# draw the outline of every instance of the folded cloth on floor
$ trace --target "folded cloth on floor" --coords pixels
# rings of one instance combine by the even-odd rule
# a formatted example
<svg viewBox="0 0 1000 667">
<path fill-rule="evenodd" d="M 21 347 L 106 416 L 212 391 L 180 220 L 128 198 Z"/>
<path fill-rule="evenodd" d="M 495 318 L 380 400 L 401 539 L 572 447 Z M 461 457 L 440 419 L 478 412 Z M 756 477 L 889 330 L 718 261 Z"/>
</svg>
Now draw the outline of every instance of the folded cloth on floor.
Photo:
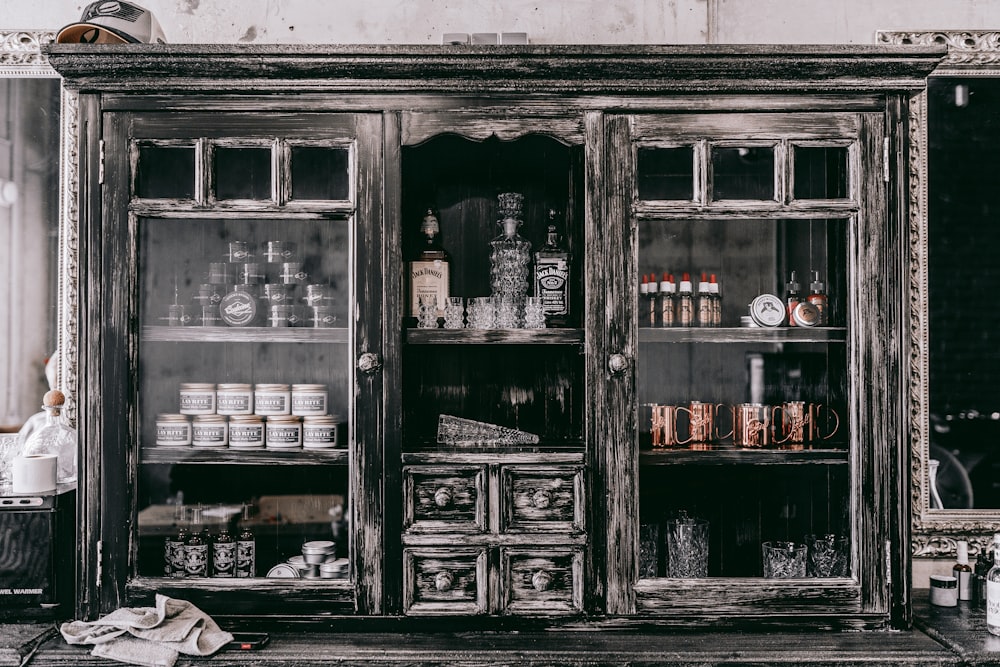
<svg viewBox="0 0 1000 667">
<path fill-rule="evenodd" d="M 234 639 L 231 634 L 219 628 L 212 618 L 189 602 L 157 594 L 154 608 L 120 608 L 93 622 L 73 621 L 61 624 L 60 630 L 65 640 L 72 645 L 95 645 L 91 655 L 146 667 L 173 667 L 179 653 L 195 656 L 209 656 Z"/>
</svg>

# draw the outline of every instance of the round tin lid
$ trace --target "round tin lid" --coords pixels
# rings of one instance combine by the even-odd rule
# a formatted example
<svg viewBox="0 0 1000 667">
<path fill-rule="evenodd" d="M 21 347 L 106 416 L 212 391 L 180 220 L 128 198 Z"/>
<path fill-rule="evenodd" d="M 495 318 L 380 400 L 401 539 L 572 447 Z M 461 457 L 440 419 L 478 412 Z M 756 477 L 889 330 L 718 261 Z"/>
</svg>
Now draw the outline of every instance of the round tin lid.
<svg viewBox="0 0 1000 667">
<path fill-rule="evenodd" d="M 271 568 L 266 576 L 269 578 L 301 578 L 298 569 L 288 563 L 281 563 Z"/>
<path fill-rule="evenodd" d="M 784 304 L 779 297 L 772 294 L 762 294 L 754 298 L 750 305 L 750 315 L 755 323 L 762 327 L 776 327 L 782 325 L 785 321 L 786 312 Z"/>
<path fill-rule="evenodd" d="M 796 325 L 804 327 L 812 327 L 819 324 L 821 315 L 819 310 L 812 304 L 808 302 L 801 302 L 792 310 L 792 319 Z"/>
<path fill-rule="evenodd" d="M 302 544 L 302 554 L 327 554 L 334 550 L 336 544 L 332 541 L 312 541 Z"/>
<path fill-rule="evenodd" d="M 760 327 L 754 320 L 751 316 L 747 315 L 745 316 L 741 316 L 740 321 L 741 327 Z"/>
</svg>

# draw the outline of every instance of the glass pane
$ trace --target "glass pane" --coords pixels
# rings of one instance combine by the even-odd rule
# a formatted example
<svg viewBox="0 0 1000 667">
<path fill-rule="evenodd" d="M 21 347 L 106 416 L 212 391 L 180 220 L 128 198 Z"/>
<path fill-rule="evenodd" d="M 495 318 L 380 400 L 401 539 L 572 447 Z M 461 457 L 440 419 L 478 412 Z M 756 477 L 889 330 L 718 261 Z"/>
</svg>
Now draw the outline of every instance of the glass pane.
<svg viewBox="0 0 1000 667">
<path fill-rule="evenodd" d="M 640 200 L 685 200 L 689 201 L 693 199 L 694 167 L 694 156 L 692 147 L 681 147 L 679 148 L 639 148 L 637 155 L 638 195 Z"/>
<path fill-rule="evenodd" d="M 291 152 L 291 200 L 349 200 L 348 158 L 350 153 L 345 148 L 292 147 Z"/>
<path fill-rule="evenodd" d="M 641 564 L 643 577 L 763 577 L 764 565 L 786 555 L 779 548 L 764 558 L 764 542 L 794 542 L 802 548 L 788 551 L 806 567 L 809 553 L 819 553 L 822 539 L 809 550 L 805 545 L 811 535 L 849 535 L 849 451 L 851 427 L 847 419 L 849 375 L 845 322 L 847 220 L 684 220 L 643 222 L 639 228 L 639 346 L 637 362 L 637 397 L 639 405 Z M 831 542 L 843 555 L 836 570 L 811 569 L 812 576 L 846 577 L 849 545 L 836 539 Z M 796 332 L 789 332 L 789 301 L 809 304 L 794 308 Z M 805 317 L 821 303 L 828 323 Z M 794 270 L 798 289 L 789 284 Z"/>
<path fill-rule="evenodd" d="M 166 541 L 181 526 L 205 526 L 214 541 L 225 524 L 234 539 L 247 526 L 256 539 L 256 577 L 266 576 L 271 569 L 285 564 L 304 577 L 346 578 L 348 481 L 346 416 L 350 413 L 352 371 L 346 326 L 350 305 L 349 226 L 344 220 L 140 220 L 140 316 L 144 325 L 138 367 L 140 423 L 139 575 L 160 576 L 167 572 Z M 201 576 L 197 548 L 185 566 L 188 570 L 170 576 Z M 317 561 L 310 568 L 298 562 L 304 554 Z M 228 570 L 212 572 L 210 561 L 208 576 L 229 577 Z M 315 542 L 315 553 L 303 554 L 303 547 Z M 324 571 L 319 561 L 331 561 Z"/>
<path fill-rule="evenodd" d="M 195 151 L 193 147 L 163 147 L 146 145 L 140 147 L 136 178 L 136 196 L 142 198 L 162 198 L 193 199 L 195 190 Z"/>
<path fill-rule="evenodd" d="M 774 152 L 772 147 L 734 147 L 730 148 L 714 147 L 712 151 L 712 200 L 775 200 L 774 174 L 775 166 Z"/>
<path fill-rule="evenodd" d="M 216 148 L 214 152 L 214 177 L 216 198 L 220 200 L 234 199 L 253 200 L 267 200 L 272 198 L 271 177 L 271 148 Z"/>
<path fill-rule="evenodd" d="M 794 171 L 793 194 L 796 199 L 840 199 L 848 197 L 848 147 L 810 147 L 794 146 Z"/>
</svg>

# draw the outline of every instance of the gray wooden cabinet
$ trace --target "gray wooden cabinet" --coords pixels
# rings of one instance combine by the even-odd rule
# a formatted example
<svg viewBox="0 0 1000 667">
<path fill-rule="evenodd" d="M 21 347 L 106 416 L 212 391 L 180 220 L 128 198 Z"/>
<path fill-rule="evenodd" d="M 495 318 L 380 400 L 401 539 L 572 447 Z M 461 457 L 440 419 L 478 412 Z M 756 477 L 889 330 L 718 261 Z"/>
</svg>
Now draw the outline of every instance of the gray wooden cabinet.
<svg viewBox="0 0 1000 667">
<path fill-rule="evenodd" d="M 907 105 L 943 52 L 913 47 L 690 47 L 90 46 L 54 45 L 47 56 L 80 99 L 80 367 L 82 614 L 91 616 L 162 593 L 190 599 L 221 618 L 375 623 L 374 616 L 411 628 L 443 616 L 476 628 L 546 625 L 883 627 L 908 624 L 908 468 L 905 426 Z M 468 298 L 490 295 L 490 241 L 497 236 L 497 194 L 524 194 L 523 235 L 537 250 L 544 242 L 549 209 L 558 210 L 571 278 L 569 317 L 549 329 L 414 329 L 407 317 L 405 263 L 418 248 L 420 217 L 428 205 L 438 209 L 443 243 L 451 258 L 451 295 Z M 180 382 L 323 384 L 342 427 L 339 449 L 163 447 L 157 444 L 156 416 L 172 412 Z M 257 530 L 257 571 L 249 578 L 165 576 L 162 549 L 178 505 L 200 504 L 212 516 Z M 187 289 L 198 307 L 211 300 L 213 284 L 239 293 L 242 281 L 219 272 L 256 276 L 239 253 L 241 241 L 258 248 L 260 317 L 246 326 L 170 322 Z M 764 578 L 763 541 L 803 541 L 812 534 L 844 537 L 846 566 L 822 577 Z M 721 286 L 714 321 L 664 327 L 663 302 L 644 295 L 640 286 L 686 275 Z M 745 326 L 761 295 L 775 295 L 782 311 L 792 270 L 807 297 L 813 282 L 824 283 L 826 320 L 815 326 Z M 297 306 L 315 306 L 298 288 L 324 285 L 335 308 L 335 326 L 286 326 L 265 296 L 290 275 Z M 452 415 L 538 434 L 532 445 L 442 445 L 436 438 L 439 415 Z M 665 534 L 675 511 L 708 520 L 706 577 L 675 577 L 679 551 Z M 306 565 L 298 578 L 265 577 L 307 541 L 332 539 L 350 567 L 347 578 L 321 579 Z M 296 267 L 265 253 L 273 241 L 296 247 Z"/>
</svg>

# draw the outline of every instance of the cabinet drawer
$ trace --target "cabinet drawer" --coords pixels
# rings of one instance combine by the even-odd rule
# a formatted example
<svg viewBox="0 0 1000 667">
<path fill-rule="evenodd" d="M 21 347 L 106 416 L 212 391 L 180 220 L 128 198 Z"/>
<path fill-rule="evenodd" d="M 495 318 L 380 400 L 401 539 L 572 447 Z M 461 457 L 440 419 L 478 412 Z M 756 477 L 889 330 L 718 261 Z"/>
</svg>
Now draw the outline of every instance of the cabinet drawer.
<svg viewBox="0 0 1000 667">
<path fill-rule="evenodd" d="M 481 533 L 486 531 L 486 513 L 485 468 L 481 466 L 411 466 L 404 469 L 404 530 L 411 532 L 438 532 Z"/>
<path fill-rule="evenodd" d="M 501 470 L 503 523 L 500 529 L 505 532 L 581 532 L 585 529 L 584 513 L 583 468 L 578 466 L 546 467 L 506 466 Z"/>
<path fill-rule="evenodd" d="M 533 615 L 561 615 L 579 613 L 583 606 L 583 551 L 578 549 L 539 548 L 535 549 L 501 549 L 503 613 Z"/>
<path fill-rule="evenodd" d="M 487 555 L 485 549 L 428 549 L 404 549 L 404 612 L 410 615 L 484 614 L 487 610 Z"/>
</svg>

